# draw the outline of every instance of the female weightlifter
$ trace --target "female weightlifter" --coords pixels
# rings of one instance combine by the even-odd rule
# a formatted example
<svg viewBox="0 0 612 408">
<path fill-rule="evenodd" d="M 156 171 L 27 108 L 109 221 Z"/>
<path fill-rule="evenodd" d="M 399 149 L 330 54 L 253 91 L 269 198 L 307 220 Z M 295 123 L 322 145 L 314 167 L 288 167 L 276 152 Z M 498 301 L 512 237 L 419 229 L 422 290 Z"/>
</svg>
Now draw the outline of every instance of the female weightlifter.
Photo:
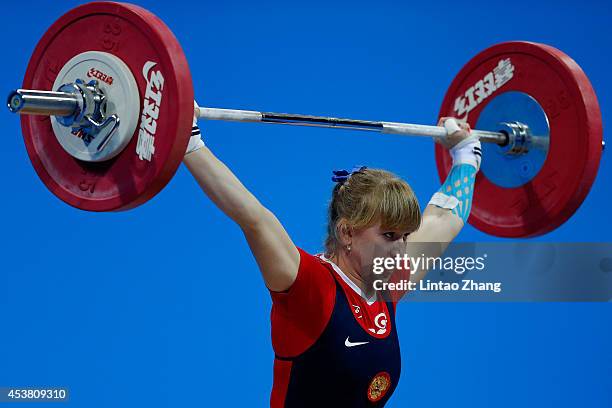
<svg viewBox="0 0 612 408">
<path fill-rule="evenodd" d="M 450 149 L 453 166 L 444 184 L 432 197 L 422 214 L 414 193 L 406 182 L 388 171 L 361 166 L 350 171 L 335 171 L 332 180 L 336 182 L 329 205 L 327 235 L 324 252 L 313 256 L 294 244 L 277 218 L 252 195 L 229 169 L 204 144 L 195 121 L 184 162 L 203 190 L 218 207 L 240 226 L 253 253 L 273 302 L 271 318 L 273 348 L 275 353 L 273 386 L 270 401 L 272 407 L 383 407 L 396 387 L 400 375 L 401 357 L 395 323 L 396 304 L 403 292 L 386 301 L 372 287 L 373 276 L 372 265 L 375 256 L 400 254 L 408 248 L 410 242 L 433 242 L 442 243 L 438 256 L 459 233 L 469 215 L 476 173 L 479 169 L 481 158 L 480 143 L 466 124 L 458 124 L 454 118 L 442 118 L 438 125 L 447 128 L 447 138 L 437 141 Z M 411 279 L 422 279 L 423 271 L 413 275 Z"/>
</svg>

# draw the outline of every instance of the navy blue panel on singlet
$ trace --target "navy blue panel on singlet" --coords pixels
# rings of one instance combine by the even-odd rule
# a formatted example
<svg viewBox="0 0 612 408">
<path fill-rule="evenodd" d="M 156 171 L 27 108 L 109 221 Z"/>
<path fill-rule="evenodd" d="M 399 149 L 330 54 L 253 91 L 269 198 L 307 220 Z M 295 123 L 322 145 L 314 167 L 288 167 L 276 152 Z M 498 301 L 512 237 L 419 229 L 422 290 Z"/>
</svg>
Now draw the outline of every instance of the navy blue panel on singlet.
<svg viewBox="0 0 612 408">
<path fill-rule="evenodd" d="M 399 380 L 401 365 L 400 349 L 395 324 L 395 315 L 392 303 L 387 301 L 387 307 L 390 315 L 391 331 L 387 337 L 379 339 L 368 334 L 355 319 L 343 290 L 335 277 L 336 289 L 335 305 L 328 324 L 319 338 L 311 347 L 297 357 L 290 358 L 276 357 L 280 359 L 293 361 L 284 406 L 290 408 L 303 407 L 355 407 L 382 407 L 392 394 Z M 390 379 L 390 384 L 382 397 L 376 398 L 376 390 L 368 396 L 368 389 L 372 390 L 372 379 L 381 377 L 381 372 L 383 377 Z M 344 344 L 348 337 L 350 343 L 369 342 L 365 344 L 349 347 Z"/>
</svg>

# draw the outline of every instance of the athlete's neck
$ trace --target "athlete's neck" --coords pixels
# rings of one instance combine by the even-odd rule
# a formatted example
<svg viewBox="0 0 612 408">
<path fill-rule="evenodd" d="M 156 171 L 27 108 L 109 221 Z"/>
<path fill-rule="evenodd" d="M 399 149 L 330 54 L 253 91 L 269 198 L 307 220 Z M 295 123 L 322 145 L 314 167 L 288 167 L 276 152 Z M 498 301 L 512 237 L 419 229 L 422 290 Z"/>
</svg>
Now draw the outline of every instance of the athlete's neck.
<svg viewBox="0 0 612 408">
<path fill-rule="evenodd" d="M 340 268 L 340 269 L 356 286 L 360 288 L 364 295 L 369 299 L 373 295 L 374 291 L 373 286 L 366 281 L 359 272 L 356 266 L 352 263 L 350 259 L 346 257 L 342 252 L 338 255 L 333 255 L 329 259 Z"/>
</svg>

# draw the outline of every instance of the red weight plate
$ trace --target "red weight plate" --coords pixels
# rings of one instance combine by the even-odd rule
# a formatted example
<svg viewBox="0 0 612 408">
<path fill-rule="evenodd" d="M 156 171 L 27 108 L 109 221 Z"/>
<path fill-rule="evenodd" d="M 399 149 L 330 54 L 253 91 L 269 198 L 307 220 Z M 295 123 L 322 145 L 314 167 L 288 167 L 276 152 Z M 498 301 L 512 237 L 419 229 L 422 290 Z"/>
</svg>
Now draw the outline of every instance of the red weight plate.
<svg viewBox="0 0 612 408">
<path fill-rule="evenodd" d="M 475 185 L 473 205 L 469 221 L 475 228 L 492 235 L 506 237 L 527 237 L 540 235 L 555 229 L 569 219 L 582 203 L 588 193 L 597 173 L 602 149 L 602 128 L 601 115 L 597 99 L 589 80 L 577 63 L 561 51 L 546 45 L 527 42 L 507 42 L 490 47 L 479 54 L 466 64 L 453 81 L 443 101 L 439 116 L 467 116 L 468 122 L 474 127 L 483 108 L 498 94 L 509 91 L 517 91 L 529 94 L 542 106 L 550 122 L 550 145 L 547 157 L 540 172 L 526 184 L 516 188 L 506 188 L 496 185 L 479 172 Z M 437 144 L 435 150 L 438 171 L 441 181 L 445 179 L 453 163 L 447 151 Z M 508 58 L 514 69 L 503 63 Z"/>
<path fill-rule="evenodd" d="M 79 6 L 59 18 L 46 32 L 34 50 L 26 72 L 23 88 L 30 89 L 50 90 L 60 70 L 72 57 L 87 51 L 100 51 L 113 54 L 127 64 L 136 79 L 141 101 L 145 101 L 147 83 L 156 82 L 154 91 L 157 95 L 161 88 L 161 100 L 158 107 L 159 113 L 156 119 L 145 115 L 149 129 L 154 129 L 154 152 L 150 161 L 142 160 L 137 153 L 140 122 L 130 143 L 116 158 L 102 163 L 90 163 L 77 160 L 64 151 L 54 135 L 49 117 L 22 115 L 22 127 L 27 151 L 40 178 L 53 193 L 68 204 L 88 211 L 113 211 L 130 209 L 144 203 L 160 191 L 171 179 L 181 162 L 190 136 L 194 97 L 191 77 L 185 56 L 177 40 L 167 26 L 152 13 L 135 5 L 109 2 L 96 2 Z M 147 72 L 148 79 L 142 69 L 149 60 L 156 65 Z M 161 86 L 159 74 L 164 77 Z M 157 78 L 150 78 L 157 72 Z"/>
</svg>

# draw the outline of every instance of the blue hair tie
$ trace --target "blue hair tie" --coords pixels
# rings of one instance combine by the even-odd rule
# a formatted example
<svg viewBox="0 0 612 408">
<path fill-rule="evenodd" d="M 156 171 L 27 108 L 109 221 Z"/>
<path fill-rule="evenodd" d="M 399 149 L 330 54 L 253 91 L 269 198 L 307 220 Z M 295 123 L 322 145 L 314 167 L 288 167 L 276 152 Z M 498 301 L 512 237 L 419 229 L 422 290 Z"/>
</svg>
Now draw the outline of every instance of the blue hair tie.
<svg viewBox="0 0 612 408">
<path fill-rule="evenodd" d="M 344 169 L 340 170 L 333 170 L 333 172 L 332 181 L 338 183 L 344 183 L 351 175 L 355 173 L 363 170 L 367 168 L 366 166 L 358 165 L 353 167 L 353 169 L 349 172 L 350 171 Z"/>
</svg>

